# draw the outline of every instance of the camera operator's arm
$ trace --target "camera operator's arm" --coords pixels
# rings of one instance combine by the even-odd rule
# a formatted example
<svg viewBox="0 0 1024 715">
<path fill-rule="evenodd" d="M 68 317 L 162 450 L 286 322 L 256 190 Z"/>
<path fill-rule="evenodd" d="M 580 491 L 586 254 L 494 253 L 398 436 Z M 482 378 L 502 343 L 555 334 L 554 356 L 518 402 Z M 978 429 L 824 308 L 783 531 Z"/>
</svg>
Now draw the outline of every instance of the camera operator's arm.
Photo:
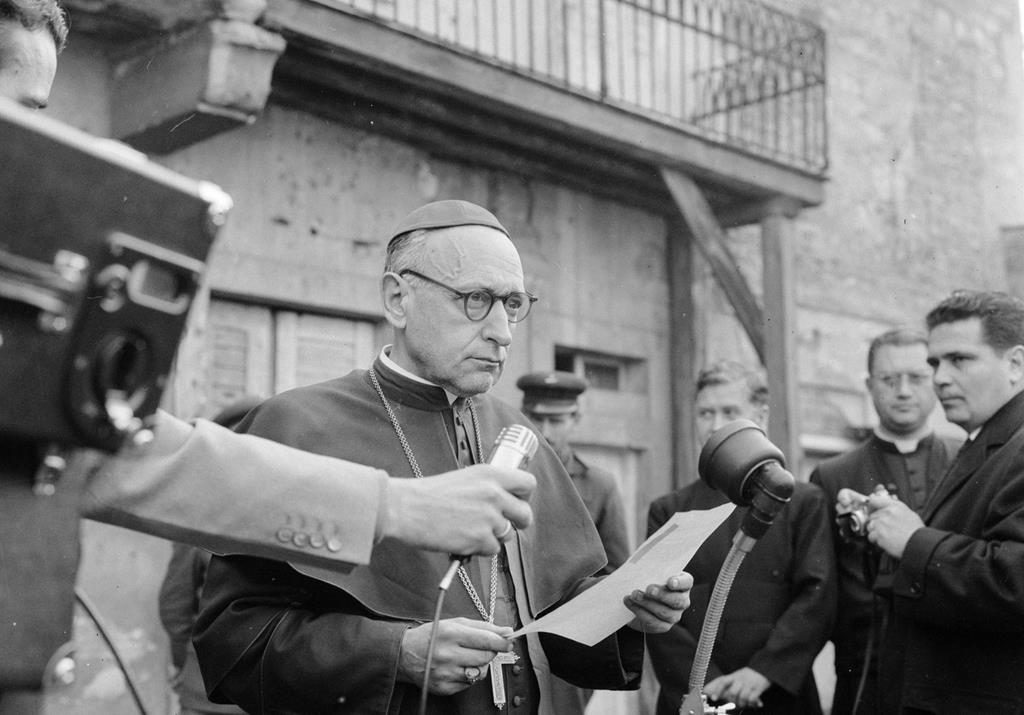
<svg viewBox="0 0 1024 715">
<path fill-rule="evenodd" d="M 141 448 L 133 447 L 103 461 L 90 476 L 84 491 L 82 509 L 86 517 L 195 545 L 222 554 L 244 554 L 332 568 L 368 562 L 374 542 L 387 535 L 424 548 L 461 553 L 494 553 L 499 545 L 496 537 L 510 520 L 515 527 L 526 527 L 533 515 L 525 501 L 536 483 L 527 472 L 480 465 L 433 478 L 428 491 L 413 480 L 389 479 L 383 471 L 302 451 L 253 436 L 237 434 L 203 419 L 192 425 L 163 412 L 156 413 L 155 441 Z M 430 528 L 410 529 L 424 519 Z"/>
</svg>

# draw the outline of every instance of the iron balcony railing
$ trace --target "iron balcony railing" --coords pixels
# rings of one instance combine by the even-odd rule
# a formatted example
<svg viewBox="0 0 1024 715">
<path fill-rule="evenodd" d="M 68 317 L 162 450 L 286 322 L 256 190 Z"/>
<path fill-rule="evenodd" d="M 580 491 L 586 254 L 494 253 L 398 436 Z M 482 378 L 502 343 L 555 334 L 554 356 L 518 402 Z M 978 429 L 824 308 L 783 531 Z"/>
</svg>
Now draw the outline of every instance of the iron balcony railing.
<svg viewBox="0 0 1024 715">
<path fill-rule="evenodd" d="M 825 34 L 817 26 L 751 0 L 318 0 L 339 9 L 368 16 L 391 27 L 577 94 L 674 126 L 716 142 L 821 176 L 828 166 L 825 100 Z"/>
</svg>

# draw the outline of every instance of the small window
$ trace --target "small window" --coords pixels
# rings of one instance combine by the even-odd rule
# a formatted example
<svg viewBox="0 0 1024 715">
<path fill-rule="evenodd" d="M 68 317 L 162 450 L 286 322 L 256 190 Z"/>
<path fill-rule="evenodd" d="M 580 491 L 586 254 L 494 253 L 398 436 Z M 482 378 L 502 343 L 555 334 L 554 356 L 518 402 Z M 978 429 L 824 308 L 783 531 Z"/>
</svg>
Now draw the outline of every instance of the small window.
<svg viewBox="0 0 1024 715">
<path fill-rule="evenodd" d="M 584 377 L 589 383 L 592 388 L 617 391 L 620 390 L 620 365 L 585 358 L 582 360 Z"/>
<path fill-rule="evenodd" d="M 582 375 L 593 389 L 617 392 L 644 393 L 647 389 L 646 362 L 639 359 L 605 354 L 560 346 L 555 346 L 555 369 Z"/>
</svg>

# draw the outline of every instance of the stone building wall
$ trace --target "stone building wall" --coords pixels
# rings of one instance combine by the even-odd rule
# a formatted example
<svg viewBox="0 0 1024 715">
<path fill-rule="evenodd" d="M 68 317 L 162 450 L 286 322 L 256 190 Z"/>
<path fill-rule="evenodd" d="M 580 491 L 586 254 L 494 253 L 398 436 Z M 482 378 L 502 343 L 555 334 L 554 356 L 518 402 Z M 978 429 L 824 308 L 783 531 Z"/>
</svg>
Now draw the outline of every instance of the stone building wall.
<svg viewBox="0 0 1024 715">
<path fill-rule="evenodd" d="M 824 204 L 801 214 L 795 221 L 802 430 L 812 451 L 836 449 L 874 418 L 863 389 L 867 343 L 876 333 L 898 324 L 920 325 L 927 310 L 954 288 L 1008 289 L 1001 229 L 1023 223 L 1024 208 L 1024 109 L 1020 30 L 1016 0 L 864 2 L 836 3 L 825 0 L 780 0 L 773 5 L 822 25 L 827 37 L 830 164 Z M 734 247 L 755 290 L 760 272 L 756 230 L 733 231 Z M 711 329 L 707 355 L 736 350 L 736 332 L 731 325 L 724 330 Z M 705 285 L 698 291 L 717 293 Z"/>
</svg>

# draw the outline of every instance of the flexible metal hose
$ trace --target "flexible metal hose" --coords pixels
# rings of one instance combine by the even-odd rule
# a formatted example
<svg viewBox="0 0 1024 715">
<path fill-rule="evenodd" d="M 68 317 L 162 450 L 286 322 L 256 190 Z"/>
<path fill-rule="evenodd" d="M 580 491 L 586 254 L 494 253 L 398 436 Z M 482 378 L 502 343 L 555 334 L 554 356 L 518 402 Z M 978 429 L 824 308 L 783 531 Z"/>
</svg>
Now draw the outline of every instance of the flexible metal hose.
<svg viewBox="0 0 1024 715">
<path fill-rule="evenodd" d="M 712 650 L 729 592 L 736 574 L 744 558 L 756 541 L 739 531 L 736 536 L 716 581 L 704 620 L 689 680 L 689 693 L 702 692 L 708 669 Z"/>
</svg>

